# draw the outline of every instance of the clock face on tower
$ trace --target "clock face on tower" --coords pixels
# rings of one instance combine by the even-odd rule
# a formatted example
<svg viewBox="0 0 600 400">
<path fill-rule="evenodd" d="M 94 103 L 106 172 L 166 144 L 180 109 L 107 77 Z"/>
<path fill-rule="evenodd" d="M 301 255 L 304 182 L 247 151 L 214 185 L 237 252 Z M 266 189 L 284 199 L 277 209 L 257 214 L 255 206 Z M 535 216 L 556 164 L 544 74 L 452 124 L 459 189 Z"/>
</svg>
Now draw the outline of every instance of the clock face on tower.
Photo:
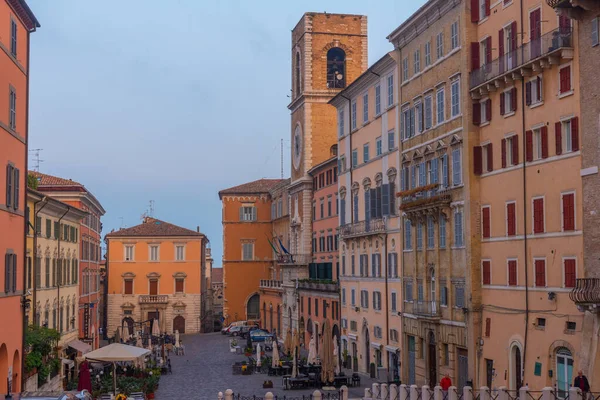
<svg viewBox="0 0 600 400">
<path fill-rule="evenodd" d="M 302 135 L 300 125 L 298 124 L 295 129 L 293 136 L 292 151 L 294 169 L 299 170 L 300 166 L 300 161 L 302 157 L 303 146 L 302 145 Z"/>
</svg>

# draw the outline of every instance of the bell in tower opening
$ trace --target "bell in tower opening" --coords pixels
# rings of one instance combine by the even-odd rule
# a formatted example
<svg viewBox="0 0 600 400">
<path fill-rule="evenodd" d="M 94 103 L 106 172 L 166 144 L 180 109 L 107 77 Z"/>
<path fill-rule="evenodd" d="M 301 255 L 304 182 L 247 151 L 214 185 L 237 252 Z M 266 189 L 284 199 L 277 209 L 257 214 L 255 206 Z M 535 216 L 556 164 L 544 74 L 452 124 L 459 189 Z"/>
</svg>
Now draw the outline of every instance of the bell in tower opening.
<svg viewBox="0 0 600 400">
<path fill-rule="evenodd" d="M 345 71 L 345 60 L 346 56 L 343 49 L 336 47 L 330 49 L 327 53 L 327 88 L 332 89 L 344 88 L 346 80 Z"/>
</svg>

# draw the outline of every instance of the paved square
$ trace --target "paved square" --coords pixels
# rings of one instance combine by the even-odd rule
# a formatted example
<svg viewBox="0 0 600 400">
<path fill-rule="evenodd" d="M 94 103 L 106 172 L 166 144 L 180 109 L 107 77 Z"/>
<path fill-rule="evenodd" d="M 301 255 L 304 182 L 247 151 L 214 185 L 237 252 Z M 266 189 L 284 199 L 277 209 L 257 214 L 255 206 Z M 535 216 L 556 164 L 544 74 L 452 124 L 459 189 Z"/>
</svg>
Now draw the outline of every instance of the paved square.
<svg viewBox="0 0 600 400">
<path fill-rule="evenodd" d="M 265 374 L 239 375 L 232 375 L 232 363 L 247 360 L 245 356 L 229 352 L 229 337 L 216 333 L 209 334 L 183 335 L 182 340 L 185 346 L 186 355 L 182 356 L 170 355 L 173 375 L 162 375 L 155 399 L 161 400 L 174 399 L 204 399 L 216 400 L 220 391 L 231 389 L 237 394 L 244 396 L 250 396 L 254 395 L 262 397 L 269 391 L 278 396 L 297 397 L 310 394 L 316 389 L 296 390 L 283 390 L 282 377 L 270 377 Z M 350 388 L 350 398 L 361 398 L 364 394 L 364 388 L 371 385 L 371 380 L 361 376 L 362 387 Z M 263 389 L 262 385 L 264 380 L 272 380 L 274 385 L 274 389 Z"/>
</svg>

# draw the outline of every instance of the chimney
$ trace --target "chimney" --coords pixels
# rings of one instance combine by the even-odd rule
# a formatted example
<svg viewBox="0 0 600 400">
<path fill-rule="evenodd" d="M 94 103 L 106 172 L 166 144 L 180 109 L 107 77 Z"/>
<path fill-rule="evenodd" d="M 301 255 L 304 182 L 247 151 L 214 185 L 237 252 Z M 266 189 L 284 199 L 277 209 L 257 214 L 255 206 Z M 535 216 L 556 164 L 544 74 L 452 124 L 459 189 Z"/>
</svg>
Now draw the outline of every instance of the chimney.
<svg viewBox="0 0 600 400">
<path fill-rule="evenodd" d="M 197 226 L 197 232 L 200 233 L 200 228 L 201 227 Z"/>
</svg>

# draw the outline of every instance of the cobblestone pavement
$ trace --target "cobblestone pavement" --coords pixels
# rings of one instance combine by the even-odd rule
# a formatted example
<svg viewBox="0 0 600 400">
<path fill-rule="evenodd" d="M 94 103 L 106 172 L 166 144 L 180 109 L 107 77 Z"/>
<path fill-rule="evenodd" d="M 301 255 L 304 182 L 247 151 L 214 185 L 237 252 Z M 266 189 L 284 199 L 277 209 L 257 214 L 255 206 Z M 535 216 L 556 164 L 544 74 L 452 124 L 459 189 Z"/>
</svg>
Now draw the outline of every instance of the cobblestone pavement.
<svg viewBox="0 0 600 400">
<path fill-rule="evenodd" d="M 161 377 L 159 387 L 155 395 L 157 400 L 178 399 L 186 399 L 217 400 L 219 392 L 224 392 L 229 389 L 244 396 L 258 396 L 262 397 L 269 391 L 278 396 L 297 397 L 310 395 L 315 389 L 284 391 L 281 377 L 270 377 L 265 374 L 241 375 L 233 375 L 231 366 L 234 362 L 248 359 L 243 355 L 238 355 L 229 351 L 229 338 L 218 333 L 187 335 L 182 336 L 186 354 L 182 356 L 170 355 L 173 373 Z M 350 388 L 350 398 L 361 398 L 364 394 L 364 388 L 372 382 L 365 377 L 361 377 L 362 387 Z M 274 389 L 262 389 L 262 383 L 266 380 L 273 380 Z"/>
</svg>

